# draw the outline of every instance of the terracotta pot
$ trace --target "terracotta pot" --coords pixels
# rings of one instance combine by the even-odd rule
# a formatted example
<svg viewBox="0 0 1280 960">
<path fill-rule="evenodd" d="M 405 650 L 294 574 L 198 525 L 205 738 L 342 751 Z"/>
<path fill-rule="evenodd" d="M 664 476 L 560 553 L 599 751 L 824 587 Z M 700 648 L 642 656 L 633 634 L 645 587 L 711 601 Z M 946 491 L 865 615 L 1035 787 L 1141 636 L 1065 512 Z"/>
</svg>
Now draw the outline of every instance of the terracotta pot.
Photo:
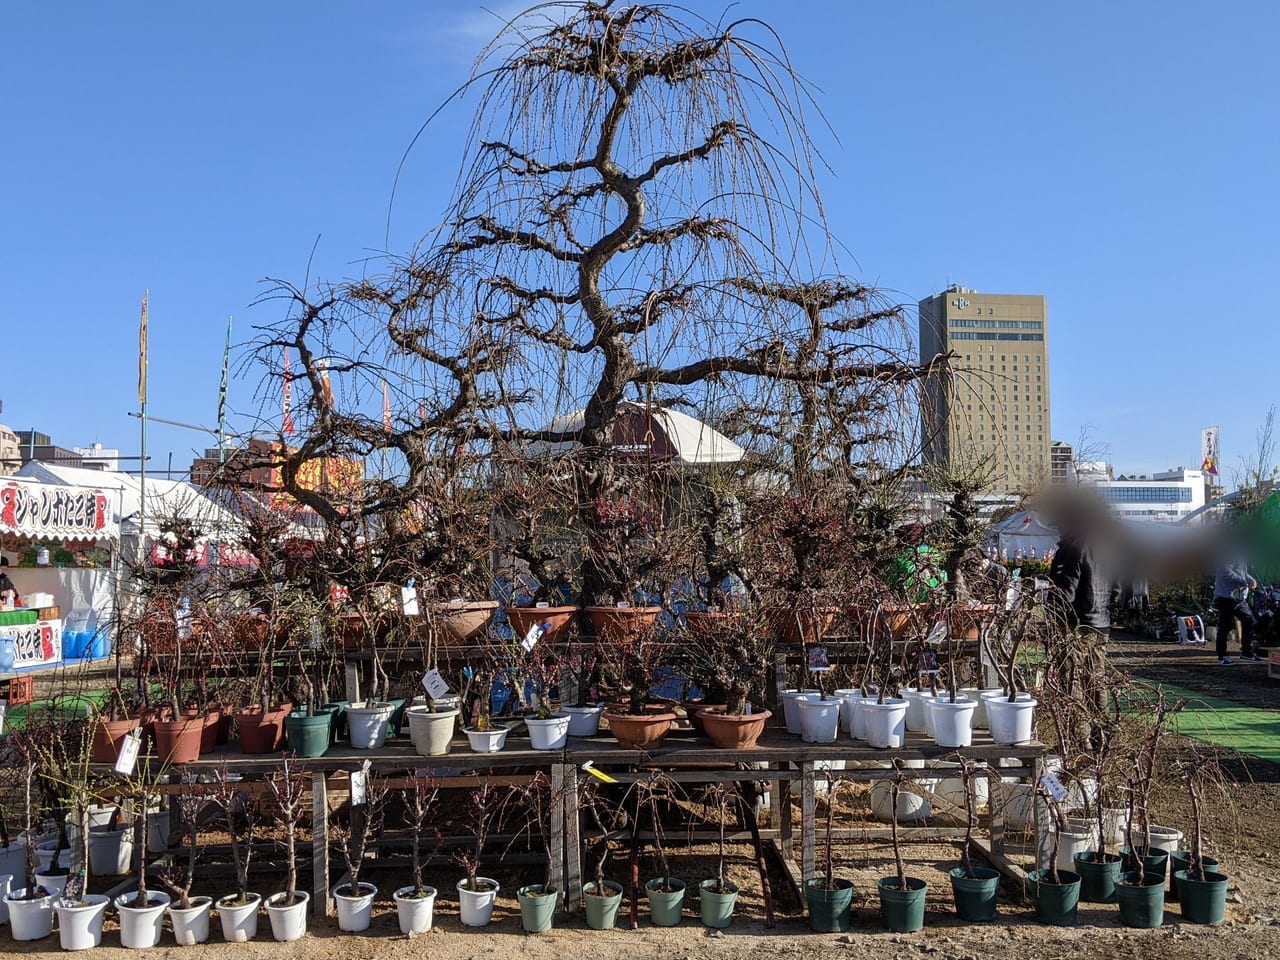
<svg viewBox="0 0 1280 960">
<path fill-rule="evenodd" d="M 441 643 L 458 645 L 484 640 L 490 623 L 498 606 L 498 601 L 474 601 L 455 606 L 450 604 L 432 604 L 431 610 L 440 634 Z"/>
<path fill-rule="evenodd" d="M 94 725 L 91 751 L 93 761 L 103 763 L 114 763 L 119 753 L 121 743 L 127 734 L 142 724 L 137 717 L 118 720 L 111 720 L 104 717 L 98 717 Z"/>
<path fill-rule="evenodd" d="M 881 607 L 881 616 L 887 625 L 894 640 L 901 640 L 915 621 L 916 605 L 885 605 Z"/>
<path fill-rule="evenodd" d="M 973 604 L 969 606 L 950 609 L 948 615 L 949 625 L 952 635 L 955 639 L 976 640 L 980 638 L 980 630 L 983 624 L 990 621 L 995 615 L 995 604 Z"/>
<path fill-rule="evenodd" d="M 746 715 L 736 715 L 724 714 L 724 707 L 711 707 L 700 711 L 700 717 L 707 736 L 716 747 L 727 749 L 749 749 L 755 747 L 766 726 L 767 721 L 772 715 L 768 709 Z"/>
<path fill-rule="evenodd" d="M 718 627 L 732 620 L 740 619 L 744 614 L 737 611 L 686 611 L 683 615 L 687 629 L 696 637 L 702 639 L 712 637 Z"/>
<path fill-rule="evenodd" d="M 823 636 L 830 627 L 839 611 L 837 607 L 802 608 L 773 607 L 766 611 L 766 621 L 779 642 L 790 644 L 807 644 L 820 642 Z"/>
<path fill-rule="evenodd" d="M 602 606 L 587 606 L 586 610 L 598 640 L 619 643 L 633 642 L 638 639 L 654 625 L 662 608 L 658 606 L 626 607 Z"/>
<path fill-rule="evenodd" d="M 161 762 L 180 763 L 193 761 L 199 759 L 202 735 L 205 727 L 205 716 L 193 716 L 174 720 L 156 721 L 155 726 L 156 756 Z"/>
<path fill-rule="evenodd" d="M 706 730 L 703 724 L 701 714 L 707 710 L 723 710 L 724 704 L 709 703 L 704 700 L 689 700 L 681 703 L 693 731 L 700 735 L 706 735 Z"/>
<path fill-rule="evenodd" d="M 282 746 L 284 727 L 284 719 L 289 709 L 288 705 L 269 711 L 265 711 L 259 707 L 250 708 L 238 713 L 236 717 L 240 734 L 241 751 L 245 754 L 263 754 L 275 752 Z"/>
<path fill-rule="evenodd" d="M 203 718 L 204 724 L 201 735 L 200 750 L 202 754 L 211 752 L 216 748 L 218 728 L 222 717 L 222 711 L 220 706 L 215 705 L 208 708 Z"/>
<path fill-rule="evenodd" d="M 541 635 L 544 641 L 554 640 L 570 626 L 575 615 L 579 611 L 579 606 L 550 606 L 546 607 L 507 607 L 506 611 L 516 638 L 523 638 L 529 631 L 532 626 L 550 623 L 550 627 Z"/>
<path fill-rule="evenodd" d="M 604 715 L 609 724 L 609 730 L 622 747 L 630 749 L 648 749 L 660 743 L 677 717 L 673 712 L 649 713 L 641 715 L 614 713 L 606 711 Z"/>
</svg>

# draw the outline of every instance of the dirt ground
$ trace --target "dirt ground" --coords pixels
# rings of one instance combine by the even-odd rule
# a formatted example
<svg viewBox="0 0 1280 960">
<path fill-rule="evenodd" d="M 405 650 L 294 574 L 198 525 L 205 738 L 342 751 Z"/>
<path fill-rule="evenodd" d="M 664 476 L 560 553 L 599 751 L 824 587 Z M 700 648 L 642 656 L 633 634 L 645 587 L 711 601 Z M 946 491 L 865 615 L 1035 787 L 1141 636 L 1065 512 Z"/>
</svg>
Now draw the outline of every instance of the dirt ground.
<svg viewBox="0 0 1280 960">
<path fill-rule="evenodd" d="M 1176 904 L 1167 906 L 1164 925 L 1156 930 L 1130 930 L 1120 926 L 1115 905 L 1081 905 L 1078 926 L 1064 929 L 1041 926 L 1015 883 L 1003 882 L 999 919 L 990 925 L 963 924 L 955 919 L 946 871 L 958 862 L 955 844 L 913 842 L 902 849 L 909 873 L 929 882 L 925 930 L 908 936 L 883 931 L 875 893 L 875 879 L 894 873 L 889 842 L 876 840 L 838 845 L 836 874 L 855 882 L 854 927 L 848 934 L 813 934 L 779 864 L 770 863 L 778 914 L 777 927 L 766 930 L 759 879 L 746 844 L 731 847 L 730 875 L 742 890 L 733 925 L 723 932 L 709 932 L 698 923 L 696 899 L 689 897 L 680 927 L 652 927 L 642 901 L 638 930 L 591 931 L 580 915 L 557 917 L 554 931 L 532 936 L 522 933 L 514 887 L 539 880 L 532 866 L 484 871 L 503 883 L 493 924 L 479 931 L 461 926 L 454 887 L 460 871 L 452 866 L 429 868 L 427 882 L 439 887 L 434 931 L 410 941 L 399 934 L 390 890 L 408 882 L 407 870 L 367 867 L 361 878 L 380 886 L 372 928 L 364 935 L 339 933 L 335 919 L 310 920 L 308 936 L 295 944 L 272 943 L 265 915 L 256 941 L 246 944 L 222 944 L 216 918 L 210 943 L 198 947 L 176 948 L 168 931 L 155 956 L 191 958 L 234 955 L 245 960 L 276 960 L 304 955 L 317 960 L 381 960 L 407 955 L 429 955 L 435 960 L 483 960 L 513 956 L 535 960 L 554 960 L 584 951 L 621 960 L 714 958 L 764 960 L 768 958 L 922 957 L 944 960 L 999 956 L 1100 960 L 1105 957 L 1213 960 L 1280 957 L 1280 850 L 1274 841 L 1280 797 L 1280 767 L 1249 760 L 1228 765 L 1236 780 L 1232 806 L 1214 825 L 1210 845 L 1231 878 L 1226 923 L 1214 928 L 1183 923 Z M 1266 681 L 1264 664 L 1217 668 L 1212 652 L 1120 638 L 1113 645 L 1113 656 L 1136 674 L 1263 708 L 1276 709 L 1280 681 Z M 694 882 L 713 873 L 715 848 L 703 845 L 671 851 L 671 873 Z M 1180 792 L 1169 787 L 1154 798 L 1159 822 L 1187 828 L 1187 811 Z M 32 944 L 16 944 L 2 932 L 3 955 L 52 956 L 58 951 L 56 937 Z M 125 960 L 114 918 L 108 915 L 104 944 L 95 954 L 107 960 Z M 1008 849 L 1015 862 L 1031 866 L 1029 838 L 1013 835 Z M 625 853 L 617 852 L 609 875 L 625 880 Z M 229 884 L 219 879 L 200 892 L 224 894 Z M 652 859 L 645 859 L 643 876 L 656 875 Z M 618 925 L 625 924 L 625 901 Z"/>
</svg>

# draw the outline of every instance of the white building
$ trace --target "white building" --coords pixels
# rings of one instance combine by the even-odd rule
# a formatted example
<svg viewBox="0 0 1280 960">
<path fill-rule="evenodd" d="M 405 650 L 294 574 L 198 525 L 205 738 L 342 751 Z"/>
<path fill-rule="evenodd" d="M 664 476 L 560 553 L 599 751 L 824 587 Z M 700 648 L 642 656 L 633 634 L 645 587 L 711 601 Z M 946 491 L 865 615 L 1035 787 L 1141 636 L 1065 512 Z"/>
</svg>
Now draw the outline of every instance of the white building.
<svg viewBox="0 0 1280 960">
<path fill-rule="evenodd" d="M 20 449 L 17 437 L 13 430 L 4 424 L 0 424 L 0 476 L 12 474 L 18 470 L 22 462 Z"/>
<path fill-rule="evenodd" d="M 89 447 L 72 447 L 73 451 L 81 457 L 81 464 L 82 468 L 111 472 L 119 471 L 119 449 L 104 448 L 101 443 L 95 442 Z"/>
<path fill-rule="evenodd" d="M 1205 485 L 1203 471 L 1178 468 L 1147 476 L 1111 478 L 1081 473 L 1080 480 L 1094 489 L 1119 517 L 1127 519 L 1170 522 L 1176 521 L 1201 508 L 1205 503 Z"/>
</svg>

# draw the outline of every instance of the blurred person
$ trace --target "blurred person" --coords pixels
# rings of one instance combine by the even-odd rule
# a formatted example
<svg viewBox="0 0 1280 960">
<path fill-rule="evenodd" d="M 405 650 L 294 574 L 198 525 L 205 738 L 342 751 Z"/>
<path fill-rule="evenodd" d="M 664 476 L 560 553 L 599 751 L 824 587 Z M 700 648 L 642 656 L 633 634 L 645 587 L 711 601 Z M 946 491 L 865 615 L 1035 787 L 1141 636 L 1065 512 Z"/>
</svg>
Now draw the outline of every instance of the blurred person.
<svg viewBox="0 0 1280 960">
<path fill-rule="evenodd" d="M 1054 551 L 1048 577 L 1055 588 L 1063 614 L 1069 626 L 1098 634 L 1104 639 L 1109 636 L 1111 625 L 1110 608 L 1114 587 L 1107 565 L 1098 555 L 1103 544 L 1104 522 L 1102 513 L 1095 505 L 1080 500 L 1065 503 L 1055 518 L 1060 537 Z"/>
<path fill-rule="evenodd" d="M 1248 601 L 1250 591 L 1257 589 L 1257 582 L 1249 573 L 1246 562 L 1238 550 L 1229 549 L 1217 569 L 1214 590 L 1214 606 L 1218 616 L 1216 650 L 1220 665 L 1227 666 L 1236 663 L 1227 653 L 1227 639 L 1233 623 L 1237 621 L 1240 625 L 1240 661 L 1261 662 L 1261 658 L 1254 654 L 1253 639 L 1257 621 Z"/>
</svg>

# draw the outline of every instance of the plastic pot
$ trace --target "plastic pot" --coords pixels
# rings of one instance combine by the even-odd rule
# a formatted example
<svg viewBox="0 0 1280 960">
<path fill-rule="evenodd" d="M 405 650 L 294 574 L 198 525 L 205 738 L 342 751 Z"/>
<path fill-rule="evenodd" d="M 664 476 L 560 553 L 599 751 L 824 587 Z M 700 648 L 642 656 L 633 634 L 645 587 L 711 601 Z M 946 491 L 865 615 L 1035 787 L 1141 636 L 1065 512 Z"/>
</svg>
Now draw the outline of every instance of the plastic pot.
<svg viewBox="0 0 1280 960">
<path fill-rule="evenodd" d="M 833 691 L 832 696 L 840 702 L 840 715 L 839 726 L 852 737 L 852 719 L 854 702 L 863 695 L 861 689 L 855 688 L 841 688 Z"/>
<path fill-rule="evenodd" d="M 154 725 L 155 733 L 156 757 L 161 763 L 178 763 L 191 762 L 199 759 L 205 722 L 205 716 L 195 716 L 165 721 L 156 721 Z"/>
<path fill-rule="evenodd" d="M 37 872 L 35 877 L 38 888 L 43 888 L 45 892 L 56 899 L 62 896 L 70 876 L 68 872 L 49 873 Z"/>
<path fill-rule="evenodd" d="M 907 890 L 898 889 L 898 877 L 888 877 L 877 880 L 882 919 L 887 929 L 894 932 L 905 933 L 918 931 L 923 928 L 927 885 L 922 879 L 906 877 Z"/>
<path fill-rule="evenodd" d="M 657 746 L 667 734 L 676 718 L 675 713 L 666 711 L 640 714 L 628 714 L 608 712 L 604 715 L 609 724 L 609 731 L 617 740 L 621 747 L 628 749 L 646 750 Z"/>
<path fill-rule="evenodd" d="M 128 873 L 132 864 L 133 846 L 133 830 L 129 826 L 117 828 L 113 830 L 105 826 L 91 826 L 88 841 L 88 856 L 90 872 L 95 876 L 118 876 Z"/>
<path fill-rule="evenodd" d="M 356 749 L 378 749 L 384 745 L 387 737 L 387 725 L 395 706 L 389 702 L 374 702 L 346 708 L 345 712 L 348 724 L 350 745 Z"/>
<path fill-rule="evenodd" d="M 495 902 L 500 889 L 498 882 L 489 878 L 477 877 L 478 890 L 471 890 L 466 887 L 467 880 L 465 878 L 457 883 L 456 888 L 459 896 L 461 921 L 464 925 L 476 927 L 486 926 L 490 921 Z"/>
<path fill-rule="evenodd" d="M 48 872 L 53 865 L 55 853 L 57 857 L 57 865 L 62 868 L 70 869 L 72 851 L 69 849 L 57 850 L 57 839 L 38 842 L 36 846 L 36 854 L 37 872 L 44 873 Z"/>
<path fill-rule="evenodd" d="M 604 881 L 603 892 L 597 890 L 595 882 L 588 882 L 583 888 L 586 922 L 591 929 L 602 930 L 613 929 L 623 893 L 622 886 L 610 881 Z"/>
<path fill-rule="evenodd" d="M 393 707 L 387 722 L 387 730 L 386 735 L 388 739 L 399 735 L 403 725 L 406 708 L 406 698 L 389 697 L 387 701 Z"/>
<path fill-rule="evenodd" d="M 415 897 L 415 887 L 411 885 L 396 890 L 393 894 L 393 900 L 396 905 L 400 932 L 406 935 L 426 933 L 432 929 L 434 907 L 437 891 L 434 887 L 423 885 L 423 896 Z"/>
<path fill-rule="evenodd" d="M 798 700 L 808 695 L 820 695 L 820 691 L 815 689 L 800 690 L 792 689 L 783 691 L 780 695 L 780 702 L 783 709 L 783 716 L 787 732 L 798 735 L 802 732 L 800 715 L 798 707 Z"/>
<path fill-rule="evenodd" d="M 371 883 L 359 882 L 353 891 L 351 884 L 345 883 L 333 888 L 332 893 L 335 903 L 340 930 L 347 932 L 361 932 L 367 929 L 371 923 L 373 902 L 378 892 L 377 887 Z"/>
<path fill-rule="evenodd" d="M 883 704 L 865 697 L 862 701 L 862 711 L 866 728 L 866 739 L 870 746 L 885 749 L 896 749 L 902 747 L 905 739 L 905 719 L 907 711 L 907 701 L 899 699 L 886 699 Z"/>
<path fill-rule="evenodd" d="M 408 716 L 412 740 L 419 756 L 446 756 L 450 751 L 455 728 L 460 711 L 456 709 L 432 712 L 424 706 L 411 706 L 408 711 Z"/>
<path fill-rule="evenodd" d="M 867 738 L 864 706 L 866 699 L 864 695 L 853 698 L 850 726 L 850 734 L 853 739 L 865 741 Z"/>
<path fill-rule="evenodd" d="M 931 813 L 931 805 L 925 797 L 913 790 L 901 789 L 898 794 L 897 803 L 897 819 L 901 822 L 913 822 L 927 818 Z M 873 816 L 880 822 L 891 822 L 894 815 L 894 806 L 891 786 L 888 780 L 878 780 L 873 783 L 869 795 L 869 802 Z M 925 785 L 923 781 L 915 781 L 919 784 Z"/>
<path fill-rule="evenodd" d="M 257 933 L 259 909 L 261 905 L 261 895 L 250 892 L 246 894 L 246 902 L 242 904 L 236 903 L 238 896 L 234 894 L 221 898 L 216 903 L 224 941 L 229 942 L 246 942 L 254 939 Z"/>
<path fill-rule="evenodd" d="M 698 712 L 705 734 L 712 743 L 719 748 L 740 750 L 754 748 L 763 734 L 768 720 L 772 715 L 771 711 L 765 710 L 743 715 L 726 714 L 723 707 L 708 707 Z"/>
<path fill-rule="evenodd" d="M 987 698 L 986 704 L 992 741 L 997 744 L 1016 744 L 1031 741 L 1034 735 L 1034 715 L 1038 702 L 1034 698 L 1020 696 L 1014 703 L 1002 696 Z"/>
<path fill-rule="evenodd" d="M 533 884 L 519 887 L 516 893 L 521 912 L 522 928 L 529 933 L 541 933 L 551 929 L 558 900 L 558 891 L 554 888 L 549 888 L 542 884 Z"/>
<path fill-rule="evenodd" d="M 1093 847 L 1095 840 L 1094 835 L 1088 831 L 1063 831 L 1058 834 L 1058 849 L 1057 866 L 1059 870 L 1066 870 L 1074 872 L 1075 860 L 1075 855 L 1086 853 Z"/>
<path fill-rule="evenodd" d="M 1122 882 L 1115 887 L 1115 898 L 1118 904 L 1120 920 L 1124 926 L 1135 928 L 1152 928 L 1160 926 L 1163 922 L 1165 885 L 1163 875 L 1145 875 L 1137 870 L 1123 874 Z"/>
<path fill-rule="evenodd" d="M 282 744 L 286 711 L 282 709 L 267 711 L 258 708 L 241 711 L 236 715 L 240 736 L 241 751 L 245 754 L 258 755 L 276 752 Z"/>
<path fill-rule="evenodd" d="M 308 715 L 305 711 L 292 711 L 285 717 L 285 727 L 290 749 L 301 757 L 316 757 L 323 756 L 329 748 L 331 739 L 331 721 L 329 715 L 323 714 Z"/>
<path fill-rule="evenodd" d="M 463 729 L 468 739 L 472 752 L 483 753 L 491 753 L 500 751 L 505 744 L 510 727 L 504 724 L 491 724 L 489 729 L 481 730 L 469 727 Z"/>
<path fill-rule="evenodd" d="M 579 707 L 573 706 L 562 706 L 560 712 L 569 716 L 568 736 L 579 738 L 596 736 L 599 730 L 600 719 L 604 709 L 603 704 Z"/>
<path fill-rule="evenodd" d="M 176 943 L 182 946 L 188 946 L 206 942 L 209 936 L 210 917 L 213 903 L 212 898 L 204 896 L 190 898 L 191 907 L 184 909 L 170 904 L 169 915 Z"/>
<path fill-rule="evenodd" d="M 1122 873 L 1138 872 L 1147 877 L 1158 878 L 1162 884 L 1167 880 L 1167 872 L 1169 856 L 1165 850 L 1140 850 L 1135 853 L 1129 847 L 1125 846 L 1120 849 L 1123 864 Z"/>
<path fill-rule="evenodd" d="M 898 696 L 907 703 L 905 718 L 906 730 L 910 732 L 926 732 L 926 710 L 922 695 L 922 691 L 914 687 L 903 687 L 898 689 Z"/>
<path fill-rule="evenodd" d="M 656 878 L 645 882 L 644 886 L 650 909 L 651 919 L 656 926 L 667 927 L 678 925 L 682 917 L 684 899 L 686 892 L 686 885 L 683 880 L 675 878 Z"/>
<path fill-rule="evenodd" d="M 99 894 L 85 894 L 78 904 L 58 903 L 54 908 L 58 918 L 60 947 L 64 950 L 73 951 L 91 949 L 101 944 L 104 915 L 109 901 L 107 896 Z"/>
<path fill-rule="evenodd" d="M 559 750 L 564 748 L 567 742 L 570 718 L 567 714 L 561 713 L 549 718 L 544 719 L 532 718 L 526 718 L 526 724 L 529 734 L 532 748 L 538 750 Z"/>
<path fill-rule="evenodd" d="M 725 880 L 723 892 L 718 892 L 713 889 L 719 882 L 715 879 L 702 880 L 699 887 L 701 921 L 706 926 L 719 929 L 727 928 L 731 922 L 739 888 Z"/>
<path fill-rule="evenodd" d="M 966 698 L 958 698 L 954 703 L 944 697 L 938 697 L 931 700 L 928 708 L 933 719 L 933 730 L 935 742 L 938 746 L 955 748 L 971 746 L 972 742 L 972 716 L 977 707 L 977 702 Z"/>
<path fill-rule="evenodd" d="M 542 628 L 541 641 L 552 641 L 569 628 L 579 607 L 571 605 L 564 606 L 514 607 L 506 607 L 506 613 L 514 635 L 518 639 L 523 639 L 534 625 Z"/>
<path fill-rule="evenodd" d="M 12 874 L 6 872 L 0 874 L 0 925 L 8 924 L 9 919 L 7 899 L 11 889 L 11 885 L 13 878 Z M 4 866 L 0 863 L 0 867 Z"/>
<path fill-rule="evenodd" d="M 118 756 L 122 742 L 129 733 L 140 725 L 140 721 L 134 718 L 111 720 L 104 716 L 100 716 L 93 721 L 91 756 L 95 762 L 106 763 L 113 763 Z"/>
<path fill-rule="evenodd" d="M 837 699 L 822 699 L 807 696 L 796 699 L 800 717 L 802 741 L 813 743 L 832 743 L 836 741 L 839 727 L 841 701 Z"/>
<path fill-rule="evenodd" d="M 275 894 L 268 898 L 265 904 L 272 930 L 273 938 L 278 942 L 291 942 L 299 939 L 307 932 L 307 917 L 310 895 L 303 891 L 296 891 L 292 901 L 285 903 L 285 892 Z"/>
<path fill-rule="evenodd" d="M 957 916 L 964 921 L 978 923 L 993 922 L 997 916 L 997 911 L 1000 875 L 998 871 L 984 867 L 973 867 L 968 873 L 962 866 L 949 871 Z"/>
<path fill-rule="evenodd" d="M 53 908 L 54 898 L 48 895 L 41 896 L 34 899 L 24 899 L 27 893 L 26 888 L 18 888 L 7 894 L 6 902 L 8 909 L 11 935 L 15 941 L 31 941 L 45 938 L 51 935 L 54 916 Z"/>
<path fill-rule="evenodd" d="M 1098 903 L 1110 903 L 1115 901 L 1115 888 L 1120 878 L 1122 857 L 1115 854 L 1104 854 L 1098 855 L 1091 852 L 1075 855 L 1075 871 L 1081 878 L 1080 899 L 1085 902 Z"/>
<path fill-rule="evenodd" d="M 1180 886 L 1178 878 L 1178 871 L 1190 871 L 1192 855 L 1190 851 L 1178 850 L 1170 854 L 1169 872 L 1171 880 L 1169 894 L 1166 898 L 1168 902 L 1177 902 L 1180 898 Z M 1220 864 L 1218 860 L 1207 855 L 1202 857 L 1202 869 L 1206 872 L 1221 873 Z"/>
<path fill-rule="evenodd" d="M 1200 924 L 1216 924 L 1224 921 L 1228 882 L 1227 876 L 1219 873 L 1204 871 L 1202 879 L 1191 879 L 1187 870 L 1179 870 L 1175 874 L 1183 918 L 1189 922 Z"/>
<path fill-rule="evenodd" d="M 121 945 L 127 948 L 144 949 L 159 945 L 163 929 L 163 919 L 170 902 L 169 895 L 148 890 L 148 903 L 144 906 L 134 906 L 137 896 L 136 891 L 116 897 L 115 903 L 119 917 Z"/>
<path fill-rule="evenodd" d="M 1148 831 L 1150 838 L 1150 847 L 1152 852 L 1161 851 L 1172 853 L 1180 849 L 1184 836 L 1184 832 L 1176 828 L 1157 825 L 1150 825 Z"/>
<path fill-rule="evenodd" d="M 1029 873 L 1037 919 L 1042 923 L 1055 926 L 1075 926 L 1077 919 L 1078 904 L 1080 899 L 1081 879 L 1078 874 L 1070 871 L 1058 871 L 1059 884 L 1049 882 L 1049 870 L 1034 870 Z"/>
<path fill-rule="evenodd" d="M 827 888 L 825 879 L 815 878 L 806 882 L 805 891 L 811 929 L 817 932 L 844 932 L 849 930 L 851 922 L 851 903 L 854 890 L 853 882 L 846 879 L 834 879 L 834 889 Z"/>
</svg>

